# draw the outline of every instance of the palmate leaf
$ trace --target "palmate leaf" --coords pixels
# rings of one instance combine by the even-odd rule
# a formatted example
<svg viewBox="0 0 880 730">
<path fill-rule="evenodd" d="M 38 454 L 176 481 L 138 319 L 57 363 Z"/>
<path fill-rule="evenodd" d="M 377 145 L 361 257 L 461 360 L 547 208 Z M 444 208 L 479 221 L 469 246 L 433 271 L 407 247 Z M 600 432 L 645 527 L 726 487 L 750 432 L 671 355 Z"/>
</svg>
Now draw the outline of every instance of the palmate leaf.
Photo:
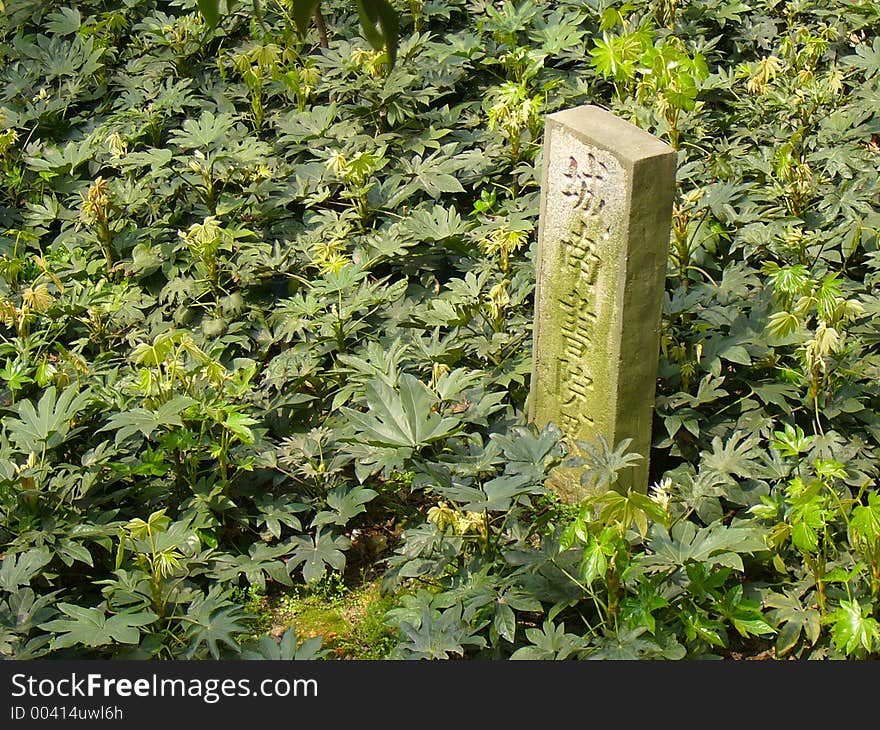
<svg viewBox="0 0 880 730">
<path fill-rule="evenodd" d="M 641 558 L 640 562 L 649 569 L 665 570 L 675 567 L 682 567 L 691 562 L 701 563 L 708 566 L 715 565 L 723 565 L 742 571 L 743 563 L 739 553 L 753 553 L 766 549 L 762 531 L 756 528 L 740 526 L 728 527 L 720 522 L 715 522 L 704 528 L 699 528 L 692 522 L 684 521 L 676 524 L 672 529 L 671 536 L 661 524 L 654 524 L 651 529 L 648 545 L 652 553 Z"/>
<path fill-rule="evenodd" d="M 511 655 L 510 660 L 564 660 L 585 646 L 585 640 L 578 635 L 566 633 L 564 622 L 556 626 L 552 621 L 546 620 L 541 629 L 537 628 L 526 629 L 526 636 L 531 643 L 531 645 L 520 648 Z"/>
<path fill-rule="evenodd" d="M 78 645 L 89 647 L 97 647 L 115 643 L 136 644 L 140 641 L 140 627 L 148 625 L 157 620 L 158 616 L 150 611 L 143 611 L 133 614 L 124 614 L 108 615 L 102 608 L 88 608 L 66 603 L 58 603 L 57 608 L 69 618 L 50 621 L 40 625 L 41 629 L 59 634 L 50 642 L 53 650 Z"/>
<path fill-rule="evenodd" d="M 539 433 L 535 434 L 532 429 L 519 426 L 514 427 L 504 434 L 490 433 L 490 439 L 502 447 L 503 453 L 511 467 L 517 473 L 529 474 L 535 481 L 543 481 L 548 464 L 553 462 L 564 453 L 560 442 L 561 433 L 557 427 L 551 423 L 546 425 Z"/>
<path fill-rule="evenodd" d="M 276 497 L 264 494 L 254 497 L 254 504 L 258 512 L 257 520 L 265 525 L 270 534 L 277 539 L 281 537 L 282 524 L 296 531 L 301 531 L 302 527 L 301 522 L 295 515 L 309 509 L 308 505 L 298 501 L 291 495 L 280 495 Z"/>
<path fill-rule="evenodd" d="M 635 76 L 637 60 L 644 40 L 644 34 L 634 33 L 620 36 L 603 33 L 603 39 L 595 39 L 594 48 L 589 52 L 592 57 L 591 65 L 605 78 L 611 78 L 616 81 L 623 81 L 630 80 Z"/>
<path fill-rule="evenodd" d="M 347 525 L 349 521 L 367 510 L 364 505 L 376 497 L 378 493 L 374 490 L 361 487 L 356 487 L 351 489 L 341 486 L 328 493 L 327 502 L 333 511 L 320 511 L 312 521 L 312 526 L 317 526 L 330 523 L 342 526 Z"/>
<path fill-rule="evenodd" d="M 598 648 L 587 656 L 587 660 L 605 660 L 622 661 L 660 659 L 680 660 L 686 656 L 686 648 L 669 636 L 662 644 L 653 638 L 641 638 L 646 630 L 644 626 L 639 626 L 628 629 L 622 629 L 604 636 L 598 644 Z"/>
<path fill-rule="evenodd" d="M 486 622 L 482 622 L 477 626 L 470 625 L 462 619 L 462 606 L 456 604 L 442 612 L 425 607 L 418 627 L 406 621 L 400 622 L 400 633 L 406 637 L 398 646 L 396 650 L 403 658 L 422 659 L 448 659 L 451 654 L 464 656 L 466 646 L 484 647 L 486 642 L 483 637 L 476 634 Z"/>
<path fill-rule="evenodd" d="M 583 457 L 578 456 L 567 460 L 564 465 L 576 467 L 585 466 L 584 470 L 581 476 L 581 482 L 586 486 L 590 486 L 598 491 L 611 487 L 616 483 L 620 472 L 630 468 L 645 457 L 635 453 L 626 453 L 633 439 L 628 438 L 624 439 L 617 444 L 616 448 L 612 449 L 604 437 L 600 434 L 598 447 L 584 441 L 575 442 Z"/>
<path fill-rule="evenodd" d="M 464 190 L 459 180 L 454 174 L 462 169 L 462 162 L 453 157 L 454 145 L 447 145 L 423 159 L 421 155 L 416 155 L 409 159 L 400 160 L 400 172 L 389 175 L 389 184 L 394 191 L 386 202 L 389 207 L 393 207 L 412 197 L 413 193 L 420 190 L 437 199 L 444 193 L 458 193 Z"/>
<path fill-rule="evenodd" d="M 866 43 L 861 43 L 856 46 L 856 54 L 845 57 L 841 61 L 841 65 L 854 67 L 864 71 L 865 77 L 867 79 L 880 73 L 880 37 L 875 37 L 871 46 Z"/>
<path fill-rule="evenodd" d="M 245 632 L 248 628 L 243 622 L 246 616 L 243 610 L 228 599 L 221 588 L 214 587 L 208 595 L 200 594 L 190 605 L 187 612 L 185 636 L 190 640 L 185 655 L 188 660 L 194 658 L 205 645 L 214 659 L 219 659 L 221 645 L 226 645 L 237 653 L 240 648 L 233 635 Z"/>
<path fill-rule="evenodd" d="M 695 475 L 690 473 L 683 473 L 679 487 L 680 494 L 687 504 L 693 507 L 701 520 L 708 524 L 721 518 L 723 513 L 719 498 L 726 493 L 730 485 L 724 478 L 709 470 L 702 470 Z"/>
<path fill-rule="evenodd" d="M 836 647 L 848 655 L 852 655 L 861 650 L 869 652 L 880 642 L 880 625 L 870 614 L 870 609 L 865 610 L 856 599 L 841 601 L 840 606 L 830 617 L 832 623 L 832 639 Z"/>
<path fill-rule="evenodd" d="M 182 395 L 178 395 L 154 411 L 139 407 L 116 413 L 111 416 L 107 424 L 98 431 L 103 431 L 116 429 L 115 444 L 119 444 L 132 434 L 139 432 L 147 439 L 162 426 L 183 426 L 180 414 L 190 406 L 197 402 L 193 399 Z"/>
<path fill-rule="evenodd" d="M 313 539 L 306 536 L 297 536 L 294 541 L 297 545 L 293 555 L 287 564 L 289 571 L 303 563 L 302 571 L 304 580 L 308 583 L 314 583 L 322 578 L 328 566 L 338 571 L 342 571 L 345 567 L 346 559 L 343 551 L 350 547 L 350 541 L 344 535 L 335 536 L 323 533 L 318 529 Z"/>
<path fill-rule="evenodd" d="M 765 605 L 772 609 L 769 615 L 770 620 L 776 624 L 778 633 L 776 643 L 777 656 L 783 656 L 792 650 L 796 645 L 802 634 L 811 645 L 816 643 L 820 637 L 821 627 L 821 615 L 816 609 L 805 607 L 798 594 L 795 590 L 783 589 L 783 593 L 770 593 L 764 601 Z"/>
<path fill-rule="evenodd" d="M 469 228 L 454 207 L 446 208 L 439 204 L 428 208 L 420 208 L 414 211 L 411 217 L 404 222 L 404 230 L 410 235 L 421 241 L 442 241 L 446 239 L 463 236 Z"/>
<path fill-rule="evenodd" d="M 71 35 L 79 30 L 82 24 L 82 18 L 80 13 L 76 8 L 62 7 L 59 11 L 48 15 L 44 24 L 44 29 L 53 34 L 62 35 Z"/>
<path fill-rule="evenodd" d="M 220 581 L 236 583 L 241 575 L 245 576 L 249 583 L 256 586 L 265 592 L 266 586 L 266 576 L 277 582 L 288 586 L 292 585 L 287 566 L 279 558 L 287 555 L 291 551 L 288 544 L 269 546 L 263 543 L 255 543 L 249 550 L 247 555 L 220 555 L 215 558 L 215 567 L 210 575 Z"/>
<path fill-rule="evenodd" d="M 480 497 L 463 505 L 462 510 L 481 512 L 485 510 L 492 511 L 507 511 L 510 507 L 512 500 L 523 494 L 542 494 L 546 492 L 540 484 L 536 484 L 529 474 L 501 475 L 484 483 L 480 491 L 476 492 Z"/>
<path fill-rule="evenodd" d="M 260 637 L 259 641 L 248 643 L 242 653 L 242 658 L 246 660 L 268 660 L 272 661 L 309 660 L 319 659 L 326 655 L 329 650 L 320 650 L 324 637 L 318 636 L 299 642 L 296 633 L 295 627 L 290 627 L 284 634 L 280 642 L 269 636 Z"/>
<path fill-rule="evenodd" d="M 400 376 L 397 390 L 393 389 L 380 379 L 374 379 L 366 385 L 366 398 L 370 411 L 366 415 L 348 408 L 340 409 L 358 429 L 357 439 L 377 446 L 388 447 L 406 447 L 417 449 L 454 432 L 461 425 L 458 419 L 441 416 L 433 410 L 437 402 L 437 396 L 411 374 L 405 373 Z"/>
<path fill-rule="evenodd" d="M 13 593 L 18 587 L 28 585 L 33 577 L 39 573 L 40 569 L 49 563 L 52 558 L 52 554 L 48 548 L 43 547 L 32 549 L 18 555 L 7 554 L 0 568 L 0 589 Z"/>
<path fill-rule="evenodd" d="M 629 490 L 626 495 L 614 490 L 609 490 L 588 498 L 589 505 L 597 509 L 596 518 L 603 525 L 616 524 L 627 530 L 634 525 L 643 538 L 647 535 L 650 522 L 663 522 L 665 518 L 665 511 L 660 505 L 653 501 L 646 495 Z"/>
<path fill-rule="evenodd" d="M 37 596 L 30 587 L 18 590 L 10 595 L 7 601 L 0 601 L 0 658 L 11 658 L 24 660 L 37 658 L 47 654 L 52 636 L 41 634 L 30 641 L 25 641 L 26 637 L 42 623 L 57 615 L 55 601 L 58 591 L 54 591 Z"/>
<path fill-rule="evenodd" d="M 170 141 L 182 149 L 205 149 L 217 142 L 225 139 L 234 126 L 234 120 L 230 114 L 224 113 L 216 115 L 209 111 L 203 111 L 198 119 L 187 118 L 183 123 L 182 129 L 172 132 L 170 136 Z"/>
<path fill-rule="evenodd" d="M 70 432 L 72 422 L 76 415 L 85 408 L 90 396 L 88 391 L 80 393 L 74 385 L 63 390 L 59 396 L 53 384 L 44 393 L 35 407 L 30 400 L 24 400 L 18 405 L 19 418 L 9 418 L 5 420 L 8 437 L 24 452 L 41 451 L 44 445 L 48 448 L 52 448 L 63 442 Z"/>
<path fill-rule="evenodd" d="M 736 430 L 724 444 L 721 438 L 716 436 L 712 442 L 712 452 L 704 450 L 700 454 L 700 470 L 706 470 L 726 481 L 731 482 L 735 481 L 731 477 L 736 476 L 750 478 L 756 476 L 760 471 L 760 461 L 761 452 L 758 446 L 761 440 L 755 435 L 750 436 Z"/>
<path fill-rule="evenodd" d="M 348 454 L 355 458 L 355 473 L 359 482 L 363 483 L 367 478 L 381 471 L 387 479 L 396 471 L 402 470 L 412 455 L 412 450 L 408 448 L 398 448 L 374 446 L 369 444 L 353 442 L 347 448 Z"/>
</svg>

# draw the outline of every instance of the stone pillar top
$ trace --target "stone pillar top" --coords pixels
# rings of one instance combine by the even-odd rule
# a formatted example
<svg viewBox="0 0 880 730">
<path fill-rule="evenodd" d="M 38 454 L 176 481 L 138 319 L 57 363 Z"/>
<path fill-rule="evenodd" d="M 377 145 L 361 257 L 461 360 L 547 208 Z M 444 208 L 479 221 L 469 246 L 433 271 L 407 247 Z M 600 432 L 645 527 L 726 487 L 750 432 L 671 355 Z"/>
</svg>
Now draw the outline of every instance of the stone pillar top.
<svg viewBox="0 0 880 730">
<path fill-rule="evenodd" d="M 589 145 L 606 150 L 623 162 L 635 163 L 639 160 L 676 153 L 671 147 L 653 135 L 604 109 L 593 105 L 585 105 L 550 114 L 546 118 L 546 123 L 563 125 L 571 133 Z"/>
</svg>

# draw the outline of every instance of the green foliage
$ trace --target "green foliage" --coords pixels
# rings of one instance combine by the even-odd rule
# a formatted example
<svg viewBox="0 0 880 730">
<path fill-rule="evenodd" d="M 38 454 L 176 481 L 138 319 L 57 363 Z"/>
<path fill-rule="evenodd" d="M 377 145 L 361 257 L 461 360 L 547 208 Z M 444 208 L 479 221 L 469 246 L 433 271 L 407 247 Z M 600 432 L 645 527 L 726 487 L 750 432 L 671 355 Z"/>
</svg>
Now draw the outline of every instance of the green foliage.
<svg viewBox="0 0 880 730">
<path fill-rule="evenodd" d="M 321 637 L 314 637 L 300 642 L 297 637 L 295 628 L 291 627 L 283 634 L 281 641 L 277 643 L 270 637 L 263 637 L 254 643 L 253 648 L 243 649 L 242 659 L 275 661 L 286 660 L 312 660 L 320 658 L 327 653 L 320 650 L 322 641 Z"/>
<path fill-rule="evenodd" d="M 8 3 L 0 27 L 0 656 L 8 658 L 304 659 L 337 656 L 330 640 L 294 632 L 255 638 L 258 608 L 242 596 L 325 590 L 382 568 L 384 623 L 372 617 L 381 655 L 402 658 L 635 659 L 728 657 L 742 650 L 802 658 L 877 657 L 880 587 L 878 324 L 878 12 L 867 4 L 738 2 L 486 3 L 323 3 L 331 34 L 323 44 L 314 3 L 99 3 Z M 543 115 L 583 103 L 597 103 L 671 143 L 679 152 L 651 454 L 631 454 L 626 443 L 568 443 L 552 423 L 540 430 L 526 424 Z M 563 504 L 548 487 L 559 465 L 578 469 L 592 496 L 581 504 Z M 653 479 L 647 494 L 620 489 L 637 459 L 649 459 Z"/>
</svg>

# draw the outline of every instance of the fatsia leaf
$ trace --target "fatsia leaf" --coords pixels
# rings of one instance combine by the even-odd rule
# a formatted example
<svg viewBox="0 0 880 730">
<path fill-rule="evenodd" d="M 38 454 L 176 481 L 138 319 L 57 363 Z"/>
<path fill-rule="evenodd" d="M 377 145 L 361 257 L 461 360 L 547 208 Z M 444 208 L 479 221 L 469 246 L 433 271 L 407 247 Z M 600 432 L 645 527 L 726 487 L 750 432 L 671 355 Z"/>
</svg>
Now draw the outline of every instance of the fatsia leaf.
<svg viewBox="0 0 880 730">
<path fill-rule="evenodd" d="M 769 615 L 770 620 L 777 624 L 777 631 L 776 650 L 779 657 L 783 656 L 794 649 L 802 633 L 812 646 L 819 639 L 821 630 L 821 615 L 816 609 L 805 606 L 795 590 L 784 589 L 783 593 L 770 593 L 764 601 L 765 605 L 772 609 Z"/>
<path fill-rule="evenodd" d="M 524 494 L 541 494 L 545 491 L 539 484 L 535 484 L 529 474 L 521 475 L 503 475 L 488 481 L 482 485 L 481 496 L 479 500 L 472 501 L 464 505 L 462 509 L 472 511 L 506 511 L 510 508 L 511 502 L 514 498 Z"/>
<path fill-rule="evenodd" d="M 247 644 L 242 653 L 242 658 L 246 660 L 268 660 L 272 661 L 305 660 L 321 659 L 329 650 L 320 650 L 324 637 L 318 636 L 299 642 L 295 627 L 292 626 L 285 632 L 280 641 L 276 641 L 272 636 L 261 637 L 258 641 Z"/>
<path fill-rule="evenodd" d="M 9 656 L 3 649 L 3 632 L 8 632 L 24 636 L 43 623 L 58 615 L 55 599 L 59 591 L 54 591 L 37 596 L 30 587 L 17 590 L 11 594 L 6 602 L 0 602 L 0 656 Z M 51 637 L 45 636 L 45 643 L 48 644 Z"/>
<path fill-rule="evenodd" d="M 112 414 L 106 425 L 98 431 L 103 431 L 117 429 L 115 441 L 117 445 L 136 432 L 141 432 L 145 438 L 149 438 L 156 430 L 163 426 L 182 426 L 181 413 L 197 401 L 186 396 L 179 395 L 162 404 L 156 411 L 138 407 Z"/>
<path fill-rule="evenodd" d="M 468 645 L 481 647 L 485 645 L 485 638 L 476 634 L 485 622 L 477 626 L 470 625 L 462 619 L 462 606 L 456 605 L 441 612 L 424 607 L 420 623 L 417 627 L 407 621 L 400 622 L 400 632 L 405 638 L 395 650 L 407 658 L 438 659 L 448 659 L 451 654 L 463 656 Z"/>
<path fill-rule="evenodd" d="M 851 66 L 863 70 L 867 79 L 880 73 L 880 37 L 874 37 L 872 45 L 868 47 L 867 43 L 861 43 L 856 46 L 856 54 L 848 56 L 842 59 L 842 65 Z"/>
<path fill-rule="evenodd" d="M 257 519 L 263 523 L 268 531 L 277 539 L 281 537 L 282 524 L 296 531 L 301 531 L 302 527 L 300 520 L 294 514 L 308 510 L 308 505 L 297 501 L 292 495 L 280 495 L 276 497 L 269 495 L 259 495 L 253 499 L 258 512 Z"/>
<path fill-rule="evenodd" d="M 158 619 L 157 615 L 149 611 L 142 611 L 135 614 L 125 614 L 107 615 L 102 608 L 88 608 L 66 603 L 59 603 L 57 607 L 69 618 L 50 621 L 40 625 L 42 629 L 59 634 L 52 641 L 52 649 L 59 649 L 77 645 L 92 647 L 102 646 L 114 643 L 137 644 L 140 639 L 140 627 L 151 624 Z"/>
<path fill-rule="evenodd" d="M 339 571 L 344 569 L 346 560 L 343 550 L 350 548 L 350 541 L 344 536 L 335 536 L 323 533 L 319 528 L 313 539 L 306 536 L 298 536 L 295 540 L 297 547 L 292 557 L 288 562 L 288 568 L 292 569 L 303 563 L 303 577 L 307 583 L 314 583 L 322 578 L 328 566 Z"/>
<path fill-rule="evenodd" d="M 234 121 L 231 115 L 224 113 L 216 115 L 209 111 L 203 111 L 198 119 L 187 118 L 183 123 L 182 130 L 171 132 L 170 141 L 183 149 L 207 148 L 221 140 L 225 139 L 234 126 Z"/>
<path fill-rule="evenodd" d="M 377 446 L 418 448 L 451 434 L 461 424 L 457 418 L 441 417 L 434 409 L 437 403 L 437 396 L 411 374 L 405 373 L 400 376 L 397 390 L 393 389 L 380 379 L 371 380 L 366 386 L 366 400 L 371 410 L 366 415 L 348 408 L 339 409 L 357 426 L 359 439 Z"/>
<path fill-rule="evenodd" d="M 0 588 L 11 593 L 21 586 L 28 585 L 33 577 L 39 572 L 41 568 L 50 562 L 52 555 L 49 549 L 45 547 L 31 549 L 18 555 L 7 554 L 0 568 Z"/>
<path fill-rule="evenodd" d="M 248 630 L 243 620 L 247 616 L 240 607 L 232 603 L 218 588 L 214 588 L 208 595 L 200 594 L 190 605 L 187 611 L 186 636 L 191 640 L 186 652 L 187 659 L 192 659 L 204 644 L 214 659 L 220 659 L 220 645 L 224 644 L 237 652 L 240 647 L 233 636 Z"/>
<path fill-rule="evenodd" d="M 288 586 L 293 585 L 284 561 L 277 559 L 290 553 L 290 547 L 286 544 L 271 546 L 258 542 L 251 546 L 247 555 L 220 555 L 215 558 L 215 567 L 212 576 L 223 582 L 238 582 L 239 576 L 244 575 L 250 584 L 258 587 L 262 590 L 266 590 L 266 576 L 277 582 Z"/>
<path fill-rule="evenodd" d="M 528 474 L 537 481 L 543 481 L 548 463 L 555 460 L 562 455 L 563 451 L 560 441 L 561 433 L 557 427 L 552 424 L 548 424 L 536 435 L 531 429 L 518 426 L 512 428 L 507 434 L 490 434 L 490 439 L 500 445 L 508 462 L 516 472 Z"/>
<path fill-rule="evenodd" d="M 481 372 L 470 371 L 464 368 L 456 368 L 456 369 L 443 374 L 437 381 L 435 389 L 441 401 L 448 401 L 459 397 L 465 390 L 474 386 L 481 381 L 484 376 Z"/>
<path fill-rule="evenodd" d="M 331 523 L 344 527 L 354 517 L 366 511 L 365 505 L 377 496 L 377 492 L 371 489 L 356 487 L 352 489 L 340 486 L 328 493 L 327 502 L 333 511 L 324 511 L 317 514 L 312 523 L 316 526 Z"/>
<path fill-rule="evenodd" d="M 626 453 L 632 442 L 630 438 L 623 439 L 613 450 L 603 436 L 599 435 L 599 446 L 583 441 L 576 441 L 577 448 L 585 455 L 581 457 L 575 457 L 566 461 L 565 465 L 585 467 L 581 476 L 582 484 L 589 485 L 598 492 L 613 486 L 617 482 L 619 473 L 630 468 L 637 462 L 643 459 L 642 455 L 635 453 Z"/>
<path fill-rule="evenodd" d="M 71 35 L 79 30 L 82 24 L 82 18 L 80 13 L 76 8 L 61 7 L 58 12 L 49 14 L 44 24 L 45 29 L 53 34 L 64 35 Z"/>
<path fill-rule="evenodd" d="M 55 447 L 65 440 L 71 429 L 71 424 L 79 412 L 84 409 L 90 396 L 88 391 L 80 393 L 75 386 L 66 387 L 59 396 L 53 384 L 43 394 L 36 406 L 29 400 L 23 400 L 19 405 L 19 418 L 10 418 L 5 420 L 8 435 L 22 451 L 42 451 L 42 444 L 49 448 Z"/>
<path fill-rule="evenodd" d="M 757 475 L 759 471 L 759 460 L 761 453 L 758 447 L 760 440 L 755 434 L 750 436 L 736 430 L 725 443 L 717 436 L 712 440 L 712 452 L 703 450 L 700 454 L 701 460 L 700 467 L 701 471 L 705 469 L 727 481 L 732 481 L 731 476 L 737 476 L 749 478 Z"/>
<path fill-rule="evenodd" d="M 511 660 L 564 660 L 586 645 L 582 638 L 574 634 L 566 634 L 564 622 L 557 626 L 550 620 L 546 620 L 541 629 L 537 628 L 526 629 L 526 636 L 532 645 L 522 647 L 511 655 Z"/>
<path fill-rule="evenodd" d="M 652 638 L 640 638 L 646 631 L 645 626 L 637 626 L 632 628 L 611 633 L 599 641 L 597 650 L 591 652 L 588 656 L 587 660 L 608 660 L 621 661 L 655 659 L 683 659 L 686 654 L 686 649 L 673 639 L 663 646 Z"/>
<path fill-rule="evenodd" d="M 412 450 L 408 448 L 381 447 L 355 442 L 348 447 L 348 453 L 355 457 L 355 473 L 359 482 L 363 483 L 371 476 L 381 471 L 388 478 L 394 472 L 403 468 L 408 460 L 412 455 Z"/>
<path fill-rule="evenodd" d="M 644 556 L 641 561 L 645 566 L 655 569 L 666 569 L 674 567 L 682 567 L 691 562 L 702 563 L 708 566 L 719 564 L 743 571 L 743 564 L 739 553 L 752 553 L 766 549 L 762 531 L 756 528 L 741 526 L 726 526 L 720 522 L 716 522 L 704 528 L 698 528 L 693 522 L 683 521 L 673 526 L 671 536 L 661 524 L 654 524 L 651 529 L 648 545 L 653 554 Z"/>
</svg>

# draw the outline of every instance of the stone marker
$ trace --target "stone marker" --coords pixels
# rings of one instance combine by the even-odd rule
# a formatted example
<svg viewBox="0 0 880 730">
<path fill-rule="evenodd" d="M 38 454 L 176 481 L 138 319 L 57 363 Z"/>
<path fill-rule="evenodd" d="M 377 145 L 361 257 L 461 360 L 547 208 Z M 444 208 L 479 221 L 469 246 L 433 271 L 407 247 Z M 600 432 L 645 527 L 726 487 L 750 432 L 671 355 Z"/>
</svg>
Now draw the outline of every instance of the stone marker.
<svg viewBox="0 0 880 730">
<path fill-rule="evenodd" d="M 601 434 L 612 448 L 625 438 L 633 439 L 629 449 L 645 457 L 633 467 L 622 472 L 618 489 L 646 491 L 662 306 L 675 181 L 676 151 L 650 134 L 600 108 L 587 105 L 547 116 L 543 157 L 544 164 L 537 258 L 533 358 L 529 416 L 539 427 L 553 421 L 567 437 L 598 445 Z M 576 501 L 590 493 L 579 481 L 581 470 L 559 469 L 550 482 L 565 500 Z"/>
</svg>

